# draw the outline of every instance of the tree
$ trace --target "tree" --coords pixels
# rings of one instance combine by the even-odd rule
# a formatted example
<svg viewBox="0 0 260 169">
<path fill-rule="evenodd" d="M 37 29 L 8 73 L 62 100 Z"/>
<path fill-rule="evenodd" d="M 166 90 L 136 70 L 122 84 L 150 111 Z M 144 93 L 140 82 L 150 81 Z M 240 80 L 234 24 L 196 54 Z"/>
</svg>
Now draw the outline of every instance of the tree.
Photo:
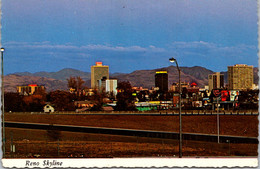
<svg viewBox="0 0 260 169">
<path fill-rule="evenodd" d="M 70 93 L 65 91 L 55 90 L 57 91 L 50 92 L 49 96 L 50 98 L 51 103 L 55 105 L 55 109 L 59 111 L 74 111 L 75 109 L 74 103 L 73 102 L 75 98 L 74 98 L 73 94 Z"/>
<path fill-rule="evenodd" d="M 104 103 L 104 98 L 106 97 L 107 93 L 106 93 L 104 88 L 101 90 L 94 90 L 93 93 L 94 91 L 94 95 L 90 97 L 90 100 L 94 102 L 94 106 L 89 110 L 93 111 L 98 111 L 102 110 L 102 107 Z"/>
<path fill-rule="evenodd" d="M 45 104 L 45 97 L 42 95 L 35 94 L 33 95 L 25 96 L 23 97 L 23 101 L 25 104 L 26 105 L 25 110 L 28 111 L 42 111 Z"/>
<path fill-rule="evenodd" d="M 75 77 L 69 77 L 71 78 L 67 79 L 68 85 L 67 83 L 68 87 L 69 88 L 76 89 L 77 85 Z"/>
<path fill-rule="evenodd" d="M 5 93 L 4 95 L 4 99 L 5 111 L 10 112 L 8 111 L 17 112 L 25 111 L 25 105 L 23 101 L 23 97 L 17 93 L 13 93 L 11 92 L 9 93 Z"/>
<path fill-rule="evenodd" d="M 136 110 L 134 102 L 135 98 L 132 95 L 132 87 L 129 81 L 122 81 L 124 82 L 119 82 L 118 85 L 117 90 L 118 88 L 117 101 L 116 110 L 120 111 L 123 110 Z"/>
<path fill-rule="evenodd" d="M 74 89 L 78 97 L 80 96 L 78 95 L 80 95 L 83 88 L 84 88 L 83 84 L 86 82 L 80 77 L 79 76 L 75 77 L 71 77 L 68 79 L 67 80 L 68 84 L 67 84 L 69 88 L 70 88 Z"/>
</svg>

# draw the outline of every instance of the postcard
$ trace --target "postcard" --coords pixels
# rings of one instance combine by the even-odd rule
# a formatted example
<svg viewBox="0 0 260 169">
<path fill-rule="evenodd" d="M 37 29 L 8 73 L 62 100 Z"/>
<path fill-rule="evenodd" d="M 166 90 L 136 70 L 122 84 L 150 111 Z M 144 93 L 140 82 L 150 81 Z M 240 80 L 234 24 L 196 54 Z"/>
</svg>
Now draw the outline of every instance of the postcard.
<svg viewBox="0 0 260 169">
<path fill-rule="evenodd" d="M 258 49 L 258 18 L 257 11 L 258 1 L 250 0 L 228 0 L 224 1 L 212 0 L 166 0 L 162 1 L 150 0 L 76 0 L 1 0 L 1 110 L 2 166 L 13 168 L 73 168 L 156 167 L 258 167 L 258 104 L 259 100 Z"/>
</svg>

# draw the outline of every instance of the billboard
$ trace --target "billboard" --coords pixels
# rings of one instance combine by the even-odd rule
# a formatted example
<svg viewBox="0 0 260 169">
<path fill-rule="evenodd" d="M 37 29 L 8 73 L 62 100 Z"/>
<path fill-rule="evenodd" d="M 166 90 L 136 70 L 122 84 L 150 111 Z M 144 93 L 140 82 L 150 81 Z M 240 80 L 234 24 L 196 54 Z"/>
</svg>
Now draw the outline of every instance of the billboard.
<svg viewBox="0 0 260 169">
<path fill-rule="evenodd" d="M 230 99 L 229 96 L 229 91 L 227 90 L 222 90 L 221 93 L 221 101 L 228 101 Z"/>
<path fill-rule="evenodd" d="M 239 91 L 235 90 L 231 90 L 230 93 L 230 101 L 237 101 L 238 99 Z"/>
</svg>

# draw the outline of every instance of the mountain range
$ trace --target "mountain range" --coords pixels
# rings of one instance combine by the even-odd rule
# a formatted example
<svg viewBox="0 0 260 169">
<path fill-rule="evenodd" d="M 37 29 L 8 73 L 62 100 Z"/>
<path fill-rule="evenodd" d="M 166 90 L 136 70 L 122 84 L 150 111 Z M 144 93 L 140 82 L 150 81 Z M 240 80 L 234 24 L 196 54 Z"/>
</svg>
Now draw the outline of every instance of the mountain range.
<svg viewBox="0 0 260 169">
<path fill-rule="evenodd" d="M 67 79 L 71 77 L 80 76 L 85 82 L 85 87 L 90 87 L 91 73 L 69 68 L 66 68 L 56 72 L 38 72 L 34 73 L 26 72 L 19 72 L 7 75 L 4 78 L 4 87 L 6 92 L 16 92 L 16 86 L 21 85 L 26 85 L 34 83 L 40 85 L 44 85 L 47 91 L 60 90 L 67 90 Z M 178 81 L 178 71 L 175 66 L 171 66 L 162 68 L 149 70 L 137 70 L 133 72 L 129 73 L 116 73 L 110 74 L 110 78 L 115 78 L 119 81 L 129 81 L 132 86 L 140 86 L 148 88 L 154 87 L 155 83 L 155 72 L 157 71 L 164 70 L 168 71 L 168 85 Z M 208 75 L 214 73 L 214 72 L 210 70 L 203 67 L 197 66 L 192 67 L 180 67 L 181 73 L 181 81 L 190 82 L 197 82 L 198 86 L 202 87 L 208 84 Z M 254 68 L 254 83 L 258 84 L 258 68 Z M 220 72 L 224 74 L 225 83 L 227 83 L 227 72 Z"/>
</svg>

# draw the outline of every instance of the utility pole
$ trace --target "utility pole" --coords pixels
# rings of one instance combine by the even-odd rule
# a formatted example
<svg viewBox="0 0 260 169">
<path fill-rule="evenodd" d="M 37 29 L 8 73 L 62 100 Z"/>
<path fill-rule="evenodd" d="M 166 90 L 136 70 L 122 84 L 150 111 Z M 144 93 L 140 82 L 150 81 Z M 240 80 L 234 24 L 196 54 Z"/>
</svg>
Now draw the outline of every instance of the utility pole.
<svg viewBox="0 0 260 169">
<path fill-rule="evenodd" d="M 2 98 L 1 96 L 2 106 L 2 135 L 3 151 L 3 159 L 5 156 L 5 143 L 6 141 L 5 138 L 6 140 L 5 135 L 5 126 L 4 111 L 4 81 L 3 83 L 4 79 L 4 74 L 3 63 L 3 59 L 4 61 L 3 56 L 5 50 L 2 46 L 1 51 L 1 94 Z"/>
</svg>

